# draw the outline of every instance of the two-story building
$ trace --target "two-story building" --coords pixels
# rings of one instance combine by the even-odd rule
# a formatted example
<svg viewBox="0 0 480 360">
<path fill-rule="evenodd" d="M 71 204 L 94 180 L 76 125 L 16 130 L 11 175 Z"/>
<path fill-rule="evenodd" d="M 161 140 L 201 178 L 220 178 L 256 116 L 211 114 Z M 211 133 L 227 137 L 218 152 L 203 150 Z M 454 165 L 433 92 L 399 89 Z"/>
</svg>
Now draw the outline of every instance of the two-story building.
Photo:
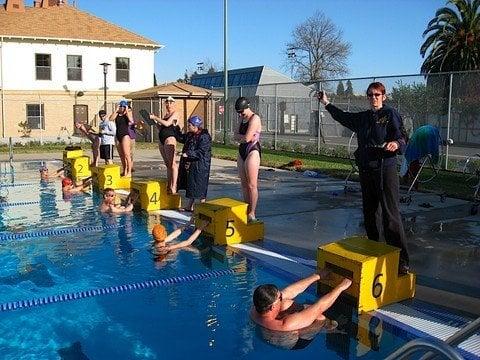
<svg viewBox="0 0 480 360">
<path fill-rule="evenodd" d="M 23 0 L 8 0 L 0 9 L 0 134 L 1 138 L 22 136 L 21 123 L 32 131 L 29 136 L 43 139 L 61 137 L 74 132 L 74 120 L 96 124 L 98 111 L 104 107 L 104 100 L 107 105 L 107 112 L 112 111 L 115 103 L 125 94 L 154 86 L 154 54 L 162 46 L 157 43 L 74 7 L 65 0 L 35 0 L 30 7 L 25 5 Z M 105 78 L 103 63 L 109 64 Z M 106 100 L 104 96 L 104 83 L 106 79 Z"/>
</svg>

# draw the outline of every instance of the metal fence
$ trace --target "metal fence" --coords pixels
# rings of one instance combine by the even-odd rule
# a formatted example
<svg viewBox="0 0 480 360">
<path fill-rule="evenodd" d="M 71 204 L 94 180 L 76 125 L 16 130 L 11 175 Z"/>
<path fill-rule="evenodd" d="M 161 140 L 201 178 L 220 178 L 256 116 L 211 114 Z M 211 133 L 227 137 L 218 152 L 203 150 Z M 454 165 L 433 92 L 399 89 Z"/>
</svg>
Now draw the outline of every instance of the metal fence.
<svg viewBox="0 0 480 360">
<path fill-rule="evenodd" d="M 262 118 L 262 141 L 265 146 L 273 149 L 288 150 L 321 154 L 336 151 L 347 155 L 352 132 L 333 120 L 316 98 L 315 93 L 321 89 L 326 91 L 331 102 L 343 110 L 355 112 L 367 110 L 369 106 L 365 92 L 369 84 L 374 81 L 381 81 L 387 87 L 387 104 L 397 109 L 403 117 L 406 129 L 411 133 L 421 125 L 430 124 L 439 127 L 443 139 L 453 139 L 453 146 L 446 146 L 442 149 L 444 166 L 448 168 L 449 160 L 474 155 L 480 151 L 480 72 L 460 72 L 429 75 L 412 75 L 329 80 L 311 83 L 288 83 L 229 88 L 229 100 L 225 108 L 221 102 L 217 103 L 215 138 L 217 142 L 231 143 L 234 131 L 238 125 L 238 117 L 234 109 L 235 100 L 239 96 L 249 97 L 252 109 Z M 229 119 L 225 125 L 225 117 L 221 110 L 228 112 Z"/>
</svg>

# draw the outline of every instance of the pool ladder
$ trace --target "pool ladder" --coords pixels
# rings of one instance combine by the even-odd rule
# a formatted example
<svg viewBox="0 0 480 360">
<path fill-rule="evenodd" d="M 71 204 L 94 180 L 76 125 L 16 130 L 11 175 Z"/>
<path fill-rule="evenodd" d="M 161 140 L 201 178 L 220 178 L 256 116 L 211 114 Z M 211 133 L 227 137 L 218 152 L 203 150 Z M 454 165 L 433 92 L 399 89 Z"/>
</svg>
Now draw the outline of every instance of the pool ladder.
<svg viewBox="0 0 480 360">
<path fill-rule="evenodd" d="M 459 345 L 480 330 L 480 318 L 475 319 L 477 320 L 471 322 L 444 341 L 437 339 L 416 339 L 409 342 L 398 349 L 386 358 L 385 360 L 395 360 L 407 358 L 410 355 L 420 350 L 427 350 L 428 352 L 420 360 L 427 360 L 435 358 L 438 355 L 443 355 L 444 358 L 454 360 L 461 360 L 465 359 L 452 347 Z"/>
</svg>

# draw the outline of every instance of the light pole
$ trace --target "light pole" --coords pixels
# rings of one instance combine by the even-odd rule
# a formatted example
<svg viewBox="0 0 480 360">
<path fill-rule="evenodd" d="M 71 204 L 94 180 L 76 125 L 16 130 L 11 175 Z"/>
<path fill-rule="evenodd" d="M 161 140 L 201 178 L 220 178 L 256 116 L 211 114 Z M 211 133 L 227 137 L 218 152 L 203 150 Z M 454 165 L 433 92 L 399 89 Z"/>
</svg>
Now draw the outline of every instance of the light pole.
<svg viewBox="0 0 480 360">
<path fill-rule="evenodd" d="M 227 30 L 228 20 L 228 0 L 224 0 L 224 126 L 223 143 L 226 144 L 227 140 L 227 124 L 229 120 L 228 97 L 228 47 L 227 49 L 228 41 L 228 34 Z"/>
<path fill-rule="evenodd" d="M 107 110 L 107 80 L 108 66 L 112 65 L 111 64 L 105 62 L 100 64 L 102 67 L 103 65 L 104 83 L 104 106 L 103 108 L 106 112 Z"/>
</svg>

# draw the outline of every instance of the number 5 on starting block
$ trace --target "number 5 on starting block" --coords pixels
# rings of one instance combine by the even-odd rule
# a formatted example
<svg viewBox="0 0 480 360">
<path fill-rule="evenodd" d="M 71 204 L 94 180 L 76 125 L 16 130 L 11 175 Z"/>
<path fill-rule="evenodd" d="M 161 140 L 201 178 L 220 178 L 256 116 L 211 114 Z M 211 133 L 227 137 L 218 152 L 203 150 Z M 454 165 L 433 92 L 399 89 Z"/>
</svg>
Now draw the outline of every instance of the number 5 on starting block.
<svg viewBox="0 0 480 360">
<path fill-rule="evenodd" d="M 214 243 L 218 245 L 234 244 L 239 243 L 263 239 L 264 235 L 264 226 L 263 222 L 257 222 L 250 225 L 247 220 L 247 212 L 248 204 L 229 198 L 215 199 L 196 205 L 195 212 L 196 226 L 200 226 L 204 220 L 210 222 L 205 231 L 214 238 Z"/>
<path fill-rule="evenodd" d="M 325 287 L 333 289 L 345 276 L 353 281 L 346 293 L 356 300 L 359 313 L 366 312 L 377 309 L 382 306 L 414 297 L 415 287 L 415 275 L 411 273 L 402 276 L 398 276 L 398 270 L 400 249 L 386 244 L 370 240 L 364 237 L 353 237 L 338 242 L 320 246 L 317 253 L 317 268 L 325 268 L 331 271 L 330 278 L 320 281 L 319 292 Z"/>
</svg>

